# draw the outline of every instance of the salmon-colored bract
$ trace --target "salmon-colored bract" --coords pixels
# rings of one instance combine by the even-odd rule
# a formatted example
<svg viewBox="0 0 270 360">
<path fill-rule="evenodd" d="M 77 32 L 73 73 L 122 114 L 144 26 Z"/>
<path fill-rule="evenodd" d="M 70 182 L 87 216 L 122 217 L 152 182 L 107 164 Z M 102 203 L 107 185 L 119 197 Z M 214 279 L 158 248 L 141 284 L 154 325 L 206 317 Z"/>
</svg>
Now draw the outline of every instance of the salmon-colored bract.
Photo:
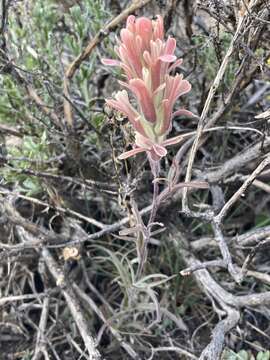
<svg viewBox="0 0 270 360">
<path fill-rule="evenodd" d="M 177 115 L 194 116 L 190 111 L 183 109 L 174 110 L 175 103 L 179 97 L 187 93 L 191 90 L 191 84 L 180 75 L 170 75 L 171 71 L 182 63 L 182 59 L 177 59 L 175 55 L 176 43 L 175 39 L 171 37 L 164 41 L 164 31 L 163 20 L 161 16 L 157 16 L 156 20 L 151 20 L 145 17 L 135 18 L 135 16 L 129 16 L 125 28 L 121 30 L 119 39 L 115 51 L 118 56 L 119 60 L 107 59 L 102 59 L 103 64 L 111 66 L 121 66 L 127 80 L 118 82 L 124 89 L 120 91 L 116 94 L 115 99 L 107 99 L 106 103 L 113 108 L 121 112 L 127 116 L 135 131 L 136 136 L 135 139 L 134 149 L 124 153 L 118 157 L 122 160 L 138 153 L 146 151 L 153 161 L 157 161 L 167 154 L 166 146 L 175 144 L 181 140 L 181 137 L 175 137 L 167 140 L 167 136 L 171 130 L 173 117 Z M 137 106 L 133 106 L 130 101 L 127 90 L 135 97 Z"/>
</svg>

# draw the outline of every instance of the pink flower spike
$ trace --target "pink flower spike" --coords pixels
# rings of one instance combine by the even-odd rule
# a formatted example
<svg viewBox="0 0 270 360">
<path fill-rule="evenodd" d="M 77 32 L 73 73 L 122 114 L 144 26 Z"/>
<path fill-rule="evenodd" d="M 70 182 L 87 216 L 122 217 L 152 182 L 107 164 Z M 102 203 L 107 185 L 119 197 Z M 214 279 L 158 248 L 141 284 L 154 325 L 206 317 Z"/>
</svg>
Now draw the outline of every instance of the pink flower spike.
<svg viewBox="0 0 270 360">
<path fill-rule="evenodd" d="M 175 103 L 179 97 L 187 93 L 191 90 L 191 86 L 189 82 L 183 79 L 183 75 L 178 75 L 171 76 L 169 73 L 182 64 L 182 59 L 177 59 L 175 55 L 176 41 L 172 36 L 164 41 L 164 26 L 162 17 L 159 14 L 155 20 L 151 20 L 145 17 L 136 18 L 132 15 L 127 18 L 126 27 L 121 30 L 115 51 L 120 60 L 107 59 L 103 59 L 102 64 L 110 66 L 119 66 L 123 71 L 126 78 L 125 82 L 119 81 L 120 85 L 133 93 L 137 104 L 135 109 L 130 102 L 126 91 L 117 92 L 115 99 L 106 100 L 108 105 L 121 112 L 127 116 L 135 132 L 135 148 L 119 156 L 120 159 L 127 158 L 141 152 L 147 152 L 148 156 L 154 161 L 158 161 L 167 154 L 166 146 L 176 144 L 182 141 L 182 135 L 166 140 L 168 134 L 172 128 L 172 121 L 173 117 L 181 115 L 192 117 L 196 116 L 188 110 L 181 108 L 173 112 Z"/>
</svg>

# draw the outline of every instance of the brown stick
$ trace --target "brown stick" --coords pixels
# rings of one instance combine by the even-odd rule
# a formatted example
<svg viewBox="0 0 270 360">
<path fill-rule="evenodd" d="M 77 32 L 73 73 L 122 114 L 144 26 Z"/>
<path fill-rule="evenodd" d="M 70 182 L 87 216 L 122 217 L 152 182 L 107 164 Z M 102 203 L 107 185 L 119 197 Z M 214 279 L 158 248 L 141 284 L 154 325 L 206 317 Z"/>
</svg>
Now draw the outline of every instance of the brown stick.
<svg viewBox="0 0 270 360">
<path fill-rule="evenodd" d="M 92 334 L 89 331 L 89 327 L 83 315 L 80 304 L 76 296 L 72 287 L 68 285 L 67 281 L 63 272 L 47 248 L 43 248 L 42 255 L 49 270 L 55 280 L 57 285 L 61 287 L 61 290 L 64 296 L 68 306 L 80 333 L 84 341 L 86 347 L 88 351 L 90 360 L 99 360 L 101 357 L 99 352 L 96 346 L 96 341 Z"/>
<path fill-rule="evenodd" d="M 201 114 L 198 125 L 197 129 L 197 133 L 193 144 L 191 150 L 189 158 L 187 170 L 185 180 L 186 182 L 190 182 L 192 174 L 192 169 L 201 136 L 204 128 L 204 124 L 209 111 L 210 105 L 215 94 L 221 82 L 230 59 L 233 53 L 234 48 L 236 43 L 243 28 L 244 23 L 247 16 L 239 17 L 239 20 L 236 31 L 232 39 L 229 47 L 224 58 L 216 76 L 210 89 Z M 182 205 L 183 211 L 186 211 L 188 207 L 187 198 L 187 194 L 188 190 L 186 187 L 183 191 Z M 252 0 L 250 4 L 250 9 L 256 1 L 256 0 Z"/>
<path fill-rule="evenodd" d="M 253 172 L 245 181 L 242 185 L 226 203 L 223 207 L 219 213 L 215 218 L 215 221 L 220 224 L 222 220 L 227 213 L 231 207 L 239 198 L 246 190 L 248 187 L 256 178 L 266 166 L 270 164 L 270 155 L 268 155 L 259 165 Z"/>
</svg>

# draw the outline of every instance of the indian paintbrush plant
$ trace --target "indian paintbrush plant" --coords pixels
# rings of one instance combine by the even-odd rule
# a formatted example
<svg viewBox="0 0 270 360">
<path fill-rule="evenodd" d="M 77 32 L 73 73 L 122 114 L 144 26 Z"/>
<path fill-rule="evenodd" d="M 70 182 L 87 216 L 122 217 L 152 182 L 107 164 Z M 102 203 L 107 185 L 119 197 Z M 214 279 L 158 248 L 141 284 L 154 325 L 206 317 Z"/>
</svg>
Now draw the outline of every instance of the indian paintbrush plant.
<svg viewBox="0 0 270 360">
<path fill-rule="evenodd" d="M 137 275 L 141 273 L 143 265 L 146 259 L 147 244 L 150 237 L 150 229 L 153 224 L 158 206 L 158 185 L 157 181 L 160 167 L 160 161 L 167 153 L 167 146 L 179 143 L 182 139 L 182 135 L 171 138 L 166 138 L 172 129 L 172 121 L 174 117 L 179 115 L 194 116 L 191 112 L 183 108 L 173 111 L 177 99 L 191 90 L 190 82 L 184 79 L 182 74 L 171 75 L 172 71 L 182 64 L 182 60 L 175 57 L 176 41 L 173 37 L 168 37 L 165 41 L 163 20 L 161 16 L 157 16 L 155 20 L 151 20 L 145 17 L 136 18 L 132 15 L 127 18 L 126 27 L 120 31 L 120 36 L 115 47 L 115 52 L 119 59 L 101 59 L 104 65 L 121 67 L 126 81 L 118 81 L 123 89 L 117 93 L 114 99 L 107 99 L 106 103 L 112 108 L 122 113 L 127 117 L 135 132 L 135 141 L 133 149 L 120 155 L 118 159 L 124 159 L 142 152 L 146 152 L 154 178 L 154 188 L 152 208 L 147 228 L 140 222 L 141 231 L 144 238 L 144 245 L 138 250 L 139 262 L 139 269 Z M 132 105 L 128 92 L 135 98 L 136 105 Z"/>
<path fill-rule="evenodd" d="M 166 147 L 177 143 L 183 138 L 177 137 L 167 139 L 167 136 L 170 132 L 172 128 L 172 121 L 175 116 L 182 115 L 192 116 L 193 114 L 189 111 L 184 109 L 180 109 L 173 111 L 175 103 L 179 97 L 187 93 L 191 90 L 191 86 L 189 82 L 183 79 L 183 75 L 169 75 L 173 70 L 182 63 L 182 59 L 177 59 L 174 54 L 176 47 L 176 40 L 170 36 L 165 42 L 164 37 L 164 31 L 163 20 L 161 16 L 157 16 L 157 20 L 152 20 L 142 17 L 137 19 L 133 16 L 129 16 L 127 20 L 126 28 L 121 30 L 120 35 L 115 51 L 120 60 L 106 59 L 102 60 L 103 64 L 114 66 L 120 66 L 125 74 L 126 82 L 119 81 L 120 85 L 125 89 L 116 94 L 115 99 L 107 99 L 106 102 L 109 106 L 121 112 L 127 116 L 135 131 L 136 140 L 133 149 L 120 155 L 118 159 L 124 159 L 141 152 L 146 152 L 150 160 L 157 162 L 167 154 Z M 126 88 L 135 96 L 137 103 L 136 109 L 130 102 L 128 94 Z"/>
</svg>

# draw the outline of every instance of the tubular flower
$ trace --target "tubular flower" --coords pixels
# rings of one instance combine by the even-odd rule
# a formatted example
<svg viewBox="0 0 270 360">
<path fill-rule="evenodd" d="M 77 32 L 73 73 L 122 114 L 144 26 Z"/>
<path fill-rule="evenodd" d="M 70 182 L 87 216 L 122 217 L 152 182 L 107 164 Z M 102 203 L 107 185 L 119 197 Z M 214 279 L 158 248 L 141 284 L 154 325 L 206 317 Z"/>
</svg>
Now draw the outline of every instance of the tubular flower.
<svg viewBox="0 0 270 360">
<path fill-rule="evenodd" d="M 180 136 L 169 139 L 166 138 L 172 127 L 172 120 L 174 116 L 181 115 L 194 116 L 189 110 L 181 109 L 173 112 L 175 103 L 179 97 L 187 93 L 191 90 L 191 84 L 186 80 L 184 80 L 182 75 L 171 76 L 170 72 L 182 63 L 182 59 L 177 59 L 174 54 L 176 46 L 176 42 L 174 38 L 169 37 L 165 42 L 164 37 L 164 31 L 163 20 L 161 16 L 157 16 L 157 20 L 152 20 L 142 17 L 137 19 L 133 16 L 129 16 L 125 28 L 121 30 L 117 45 L 115 51 L 120 60 L 106 59 L 102 59 L 103 64 L 111 66 L 120 66 L 125 74 L 126 82 L 119 81 L 122 87 L 128 90 L 134 97 L 137 103 L 136 108 L 132 105 L 129 99 L 128 92 L 125 90 L 120 91 L 116 94 L 115 99 L 107 99 L 106 102 L 109 106 L 121 112 L 127 116 L 135 131 L 135 145 L 133 149 L 120 155 L 119 158 L 123 159 L 145 151 L 149 154 L 152 160 L 157 161 L 167 154 L 166 146 L 175 144 L 181 140 Z"/>
</svg>

